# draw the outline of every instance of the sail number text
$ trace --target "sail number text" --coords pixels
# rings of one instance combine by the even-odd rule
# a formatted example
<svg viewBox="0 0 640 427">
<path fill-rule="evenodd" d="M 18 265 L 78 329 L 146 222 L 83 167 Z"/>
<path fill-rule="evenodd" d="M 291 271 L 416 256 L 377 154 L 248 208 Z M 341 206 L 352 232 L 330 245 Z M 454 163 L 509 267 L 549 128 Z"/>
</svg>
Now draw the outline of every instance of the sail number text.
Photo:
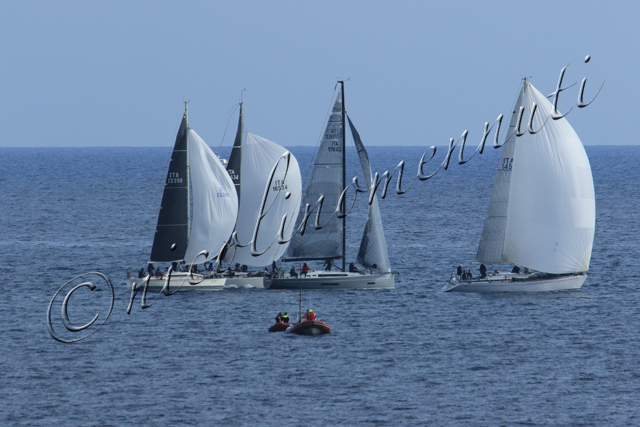
<svg viewBox="0 0 640 427">
<path fill-rule="evenodd" d="M 287 185 L 284 180 L 275 180 L 273 185 L 272 188 L 273 191 L 278 191 L 285 190 L 288 188 Z"/>
<path fill-rule="evenodd" d="M 504 158 L 502 159 L 502 163 L 500 169 L 501 170 L 512 170 L 513 160 L 513 158 Z"/>
<path fill-rule="evenodd" d="M 183 183 L 183 178 L 180 177 L 178 172 L 169 172 L 167 179 L 167 184 L 179 184 Z"/>
</svg>

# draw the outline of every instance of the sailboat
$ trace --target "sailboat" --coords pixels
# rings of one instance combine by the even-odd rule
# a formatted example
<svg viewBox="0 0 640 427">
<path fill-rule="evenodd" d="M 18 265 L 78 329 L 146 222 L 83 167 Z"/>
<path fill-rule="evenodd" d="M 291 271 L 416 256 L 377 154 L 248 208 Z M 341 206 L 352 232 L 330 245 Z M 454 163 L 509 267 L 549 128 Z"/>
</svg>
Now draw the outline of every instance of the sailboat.
<svg viewBox="0 0 640 427">
<path fill-rule="evenodd" d="M 231 263 L 255 267 L 264 267 L 269 266 L 287 251 L 288 243 L 280 244 L 278 240 L 280 227 L 283 216 L 287 215 L 283 236 L 288 241 L 293 233 L 300 204 L 302 189 L 301 173 L 296 158 L 283 147 L 271 141 L 251 133 L 244 138 L 243 107 L 241 103 L 237 135 L 227 167 L 227 171 L 234 182 L 239 201 L 239 208 L 237 222 L 235 226 L 236 239 L 242 246 L 233 243 L 225 249 L 224 260 Z M 230 271 L 225 273 L 227 285 L 263 287 L 263 274 L 257 275 L 251 272 Z M 264 214 L 261 220 L 256 239 L 255 245 L 248 244 L 253 238 L 262 203 L 266 196 Z M 252 245 L 260 254 L 252 255 Z"/>
<path fill-rule="evenodd" d="M 194 262 L 201 264 L 216 257 L 229 239 L 234 228 L 238 212 L 238 204 L 236 192 L 232 181 L 219 159 L 194 130 L 189 127 L 187 103 L 176 138 L 167 175 L 149 263 L 179 263 L 184 260 L 187 266 Z M 168 275 L 146 277 L 128 280 L 128 286 L 144 286 L 147 281 L 149 288 L 161 289 L 168 283 L 167 291 L 200 289 L 207 290 L 221 290 L 224 286 L 225 280 L 210 274 L 194 274 L 187 272 L 172 272 L 170 279 Z"/>
<path fill-rule="evenodd" d="M 528 80 L 524 79 L 510 123 L 510 127 L 497 170 L 475 263 L 480 264 L 507 263 L 516 264 L 512 272 L 487 273 L 483 278 L 463 278 L 454 273 L 443 291 L 488 292 L 513 291 L 548 291 L 580 288 L 587 277 L 594 237 L 595 219 L 595 202 L 593 181 L 589 161 L 581 141 L 566 118 L 554 119 L 551 115 L 557 112 L 554 107 Z M 529 115 L 536 105 L 537 109 L 526 132 L 520 136 L 518 117 L 522 106 Z"/>
<path fill-rule="evenodd" d="M 368 208 L 367 221 L 356 261 L 364 268 L 346 271 L 346 217 L 338 218 L 335 211 L 345 186 L 346 176 L 346 144 L 345 121 L 347 117 L 344 100 L 344 82 L 340 80 L 341 88 L 337 95 L 319 146 L 300 210 L 302 219 L 308 205 L 313 206 L 320 197 L 324 195 L 323 206 L 319 216 L 319 224 L 325 226 L 317 230 L 309 223 L 303 234 L 295 232 L 283 261 L 305 261 L 309 260 L 324 261 L 330 268 L 334 259 L 342 260 L 341 271 L 310 271 L 298 277 L 286 277 L 282 274 L 265 277 L 264 286 L 268 289 L 373 289 L 394 288 L 394 276 L 391 272 L 385 239 L 376 195 L 371 193 L 372 201 Z M 371 186 L 373 182 L 369 158 L 361 139 L 350 118 L 349 123 L 366 186 Z M 376 269 L 380 272 L 373 273 Z"/>
</svg>

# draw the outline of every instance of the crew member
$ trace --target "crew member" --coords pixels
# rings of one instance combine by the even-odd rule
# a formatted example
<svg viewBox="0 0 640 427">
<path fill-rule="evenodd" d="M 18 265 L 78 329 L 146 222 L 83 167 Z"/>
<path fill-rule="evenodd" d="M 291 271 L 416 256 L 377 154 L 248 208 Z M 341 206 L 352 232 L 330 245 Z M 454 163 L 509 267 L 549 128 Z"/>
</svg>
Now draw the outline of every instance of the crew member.
<svg viewBox="0 0 640 427">
<path fill-rule="evenodd" d="M 292 266 L 290 270 L 290 277 L 294 277 L 297 278 L 298 276 L 297 272 L 295 270 L 295 266 Z"/>
<path fill-rule="evenodd" d="M 285 314 L 281 316 L 281 321 L 284 323 L 289 323 L 290 319 L 290 317 L 286 311 Z"/>
<path fill-rule="evenodd" d="M 357 272 L 358 270 L 355 266 L 354 262 L 351 262 L 349 266 L 349 272 Z"/>
<path fill-rule="evenodd" d="M 310 269 L 308 265 L 305 262 L 301 270 L 301 275 L 305 277 L 307 277 L 306 276 Z"/>
<path fill-rule="evenodd" d="M 315 320 L 316 318 L 316 316 L 314 312 L 310 309 L 308 309 L 306 314 L 305 315 L 305 319 L 308 321 Z"/>
<path fill-rule="evenodd" d="M 282 321 L 282 314 L 281 312 L 276 316 L 275 321 L 276 319 L 276 323 L 281 323 Z"/>
<path fill-rule="evenodd" d="M 480 271 L 481 277 L 479 278 L 484 279 L 486 277 L 487 269 L 485 265 L 483 264 L 482 263 L 480 267 Z"/>
<path fill-rule="evenodd" d="M 143 269 L 142 267 L 138 273 L 138 278 L 142 278 L 146 277 L 144 275 L 144 267 Z"/>
<path fill-rule="evenodd" d="M 462 267 L 460 264 L 457 269 L 457 274 L 458 276 L 462 276 L 463 272 Z"/>
</svg>

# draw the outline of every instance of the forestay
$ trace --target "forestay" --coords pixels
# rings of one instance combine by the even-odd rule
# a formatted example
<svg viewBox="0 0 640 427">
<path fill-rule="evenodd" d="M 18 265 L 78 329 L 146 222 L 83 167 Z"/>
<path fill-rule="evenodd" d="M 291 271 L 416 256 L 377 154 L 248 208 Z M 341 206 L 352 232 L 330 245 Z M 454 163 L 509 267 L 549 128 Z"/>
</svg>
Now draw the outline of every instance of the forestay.
<svg viewBox="0 0 640 427">
<path fill-rule="evenodd" d="M 191 230 L 188 247 L 184 259 L 191 263 L 201 250 L 209 251 L 208 258 L 200 257 L 196 262 L 201 263 L 217 256 L 230 237 L 235 225 L 238 212 L 238 201 L 233 182 L 215 154 L 193 130 L 189 129 L 189 145 L 188 149 L 192 191 L 193 207 Z"/>
<path fill-rule="evenodd" d="M 367 219 L 361 243 L 356 260 L 356 262 L 367 267 L 375 267 L 383 271 L 390 271 L 390 265 L 377 197 L 374 192 L 372 202 L 369 206 Z M 371 187 L 370 191 L 374 191 L 373 186 L 373 180 L 369 157 L 367 152 L 357 131 L 350 118 L 347 116 L 351 132 L 353 137 L 364 178 L 364 186 Z"/>
<path fill-rule="evenodd" d="M 242 151 L 242 194 L 236 229 L 238 240 L 241 244 L 247 244 L 252 240 L 260 209 L 267 185 L 269 185 L 264 211 L 265 215 L 261 221 L 256 240 L 256 248 L 259 252 L 266 251 L 258 256 L 251 255 L 251 246 L 229 248 L 225 257 L 227 261 L 254 266 L 265 266 L 281 257 L 287 249 L 288 244 L 279 244 L 277 238 L 283 215 L 287 215 L 284 233 L 285 239 L 289 239 L 292 235 L 298 214 L 302 192 L 301 174 L 298 163 L 294 156 L 290 155 L 288 170 L 286 158 L 280 158 L 288 151 L 278 144 L 248 132 Z M 276 165 L 276 171 L 270 183 L 269 176 Z M 288 198 L 284 198 L 288 192 L 292 195 Z"/>
<path fill-rule="evenodd" d="M 305 206 L 308 202 L 313 207 L 320 197 L 324 195 L 322 210 L 319 219 L 319 224 L 325 226 L 317 231 L 313 226 L 317 211 L 313 212 L 308 221 L 304 234 L 296 233 L 291 242 L 287 256 L 288 260 L 298 260 L 339 258 L 343 256 L 344 250 L 342 240 L 343 222 L 334 215 L 343 186 L 343 159 L 342 155 L 343 143 L 342 102 L 340 92 L 337 92 L 337 96 L 320 144 L 300 208 L 300 218 L 304 216 Z"/>
</svg>

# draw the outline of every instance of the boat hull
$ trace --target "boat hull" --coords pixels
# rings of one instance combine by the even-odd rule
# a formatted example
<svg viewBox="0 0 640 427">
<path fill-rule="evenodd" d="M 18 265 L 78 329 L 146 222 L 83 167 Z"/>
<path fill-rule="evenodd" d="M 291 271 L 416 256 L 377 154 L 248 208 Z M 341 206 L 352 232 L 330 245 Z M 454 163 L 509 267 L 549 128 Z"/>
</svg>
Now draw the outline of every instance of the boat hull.
<svg viewBox="0 0 640 427">
<path fill-rule="evenodd" d="M 526 278 L 526 275 L 508 274 L 491 276 L 486 279 L 466 281 L 460 280 L 455 275 L 443 289 L 446 292 L 537 292 L 579 289 L 587 278 L 587 274 L 583 274 L 536 280 L 535 279 L 524 281 L 511 281 L 511 277 L 522 278 Z"/>
<path fill-rule="evenodd" d="M 299 335 L 318 335 L 327 334 L 331 333 L 331 329 L 329 325 L 322 321 L 314 320 L 309 321 L 305 321 L 292 326 L 286 329 L 285 333 L 291 333 Z"/>
<path fill-rule="evenodd" d="M 289 323 L 283 322 L 279 322 L 281 323 L 276 323 L 271 326 L 268 331 L 269 332 L 282 332 L 286 331 L 287 328 L 294 326 Z"/>
<path fill-rule="evenodd" d="M 305 277 L 282 277 L 276 278 L 264 277 L 264 289 L 290 289 L 294 290 L 305 289 L 394 289 L 394 276 L 392 273 L 378 274 L 369 274 L 334 272 L 311 272 Z"/>
<path fill-rule="evenodd" d="M 177 290 L 182 291 L 200 290 L 205 291 L 218 291 L 223 289 L 225 285 L 225 278 L 204 278 L 198 275 L 194 275 L 194 279 L 189 282 L 189 273 L 173 273 L 166 292 L 171 293 Z M 160 292 L 168 281 L 168 276 L 162 277 L 153 277 L 149 280 L 148 291 Z M 135 284 L 142 291 L 147 281 L 146 278 L 129 278 L 126 285 L 131 289 Z M 191 282 L 197 283 L 192 286 Z"/>
<path fill-rule="evenodd" d="M 225 280 L 224 285 L 227 286 L 245 287 L 260 288 L 264 288 L 264 277 L 250 277 L 246 275 L 236 275 L 233 277 L 223 277 Z"/>
</svg>

